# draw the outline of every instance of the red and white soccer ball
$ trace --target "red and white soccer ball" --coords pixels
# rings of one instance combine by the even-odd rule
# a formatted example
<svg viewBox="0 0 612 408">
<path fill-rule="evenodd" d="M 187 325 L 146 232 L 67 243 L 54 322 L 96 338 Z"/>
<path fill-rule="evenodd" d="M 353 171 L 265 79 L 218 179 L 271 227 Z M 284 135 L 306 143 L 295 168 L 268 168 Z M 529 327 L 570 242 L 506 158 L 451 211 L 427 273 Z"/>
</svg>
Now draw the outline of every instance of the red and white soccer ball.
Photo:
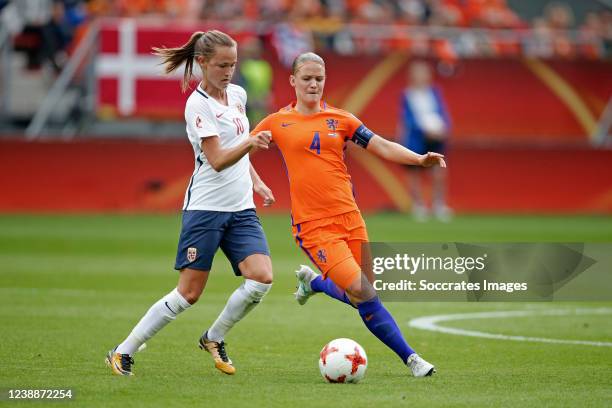
<svg viewBox="0 0 612 408">
<path fill-rule="evenodd" d="M 319 365 L 321 374 L 326 381 L 332 383 L 358 383 L 365 375 L 367 364 L 367 357 L 363 348 L 356 342 L 350 339 L 344 338 L 340 338 L 331 341 L 325 345 L 320 354 Z"/>
</svg>

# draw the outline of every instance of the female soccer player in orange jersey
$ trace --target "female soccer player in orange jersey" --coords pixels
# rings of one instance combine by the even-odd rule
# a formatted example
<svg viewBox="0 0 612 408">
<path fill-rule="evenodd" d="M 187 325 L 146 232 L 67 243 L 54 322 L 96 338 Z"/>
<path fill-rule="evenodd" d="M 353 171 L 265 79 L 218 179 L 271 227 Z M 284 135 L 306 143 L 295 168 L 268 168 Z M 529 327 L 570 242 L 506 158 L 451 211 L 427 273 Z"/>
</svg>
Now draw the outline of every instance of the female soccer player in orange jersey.
<svg viewBox="0 0 612 408">
<path fill-rule="evenodd" d="M 261 121 L 251 133 L 271 131 L 272 141 L 279 147 L 287 169 L 290 186 L 293 233 L 297 243 L 323 274 L 319 275 L 304 265 L 297 273 L 298 281 L 297 301 L 303 305 L 309 297 L 318 292 L 324 292 L 330 296 L 357 308 L 364 323 L 371 332 L 398 355 L 416 377 L 429 376 L 435 372 L 434 366 L 423 359 L 410 348 L 393 318 L 379 300 L 371 282 L 373 278 L 367 270 L 362 271 L 361 247 L 368 239 L 364 221 L 354 199 L 351 182 L 344 160 L 345 142 L 351 141 L 382 158 L 401 164 L 428 167 L 434 165 L 446 166 L 443 155 L 437 153 L 417 154 L 396 143 L 386 140 L 366 128 L 361 121 L 348 112 L 327 105 L 322 99 L 325 80 L 325 65 L 323 59 L 314 53 L 304 53 L 294 60 L 290 82 L 296 92 L 296 101 Z"/>
</svg>

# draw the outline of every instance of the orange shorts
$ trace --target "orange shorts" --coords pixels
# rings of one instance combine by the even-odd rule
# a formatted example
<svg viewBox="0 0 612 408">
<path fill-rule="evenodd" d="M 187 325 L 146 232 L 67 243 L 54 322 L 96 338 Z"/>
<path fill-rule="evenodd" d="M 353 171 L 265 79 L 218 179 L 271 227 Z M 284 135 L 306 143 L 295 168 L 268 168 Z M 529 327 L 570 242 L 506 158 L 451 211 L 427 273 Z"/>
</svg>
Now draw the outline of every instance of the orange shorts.
<svg viewBox="0 0 612 408">
<path fill-rule="evenodd" d="M 299 247 L 304 251 L 312 262 L 322 272 L 324 280 L 329 278 L 344 290 L 361 274 L 362 254 L 362 244 L 368 241 L 366 226 L 360 212 L 356 210 L 343 214 L 293 225 L 293 234 Z"/>
</svg>

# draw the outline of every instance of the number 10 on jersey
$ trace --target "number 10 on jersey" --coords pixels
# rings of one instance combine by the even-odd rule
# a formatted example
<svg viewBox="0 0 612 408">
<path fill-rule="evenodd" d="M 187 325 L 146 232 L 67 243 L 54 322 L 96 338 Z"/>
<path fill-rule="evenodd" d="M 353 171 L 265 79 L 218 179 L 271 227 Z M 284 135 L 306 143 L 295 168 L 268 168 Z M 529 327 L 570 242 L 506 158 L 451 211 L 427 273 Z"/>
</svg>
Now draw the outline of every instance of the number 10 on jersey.
<svg viewBox="0 0 612 408">
<path fill-rule="evenodd" d="M 245 129 L 244 125 L 240 119 L 241 118 L 234 118 L 233 121 L 236 126 L 237 130 L 237 135 L 241 135 L 244 131 Z"/>
</svg>

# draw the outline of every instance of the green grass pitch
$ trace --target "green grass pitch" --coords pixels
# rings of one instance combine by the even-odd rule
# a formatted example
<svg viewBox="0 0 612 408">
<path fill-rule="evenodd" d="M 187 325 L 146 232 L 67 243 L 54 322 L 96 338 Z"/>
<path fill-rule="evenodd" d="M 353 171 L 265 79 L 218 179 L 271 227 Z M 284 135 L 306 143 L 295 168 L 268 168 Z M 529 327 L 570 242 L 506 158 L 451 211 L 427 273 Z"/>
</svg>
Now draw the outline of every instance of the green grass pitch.
<svg viewBox="0 0 612 408">
<path fill-rule="evenodd" d="M 612 400 L 612 348 L 508 341 L 457 336 L 408 328 L 408 320 L 425 315 L 503 310 L 610 307 L 612 303 L 386 303 L 413 347 L 438 367 L 438 375 L 424 379 L 412 378 L 396 356 L 370 335 L 353 309 L 320 294 L 301 307 L 293 299 L 295 268 L 306 259 L 291 240 L 288 216 L 264 216 L 262 221 L 271 246 L 275 276 L 275 286 L 259 307 L 232 331 L 227 339 L 229 353 L 238 369 L 236 376 L 226 376 L 215 370 L 208 355 L 195 346 L 200 333 L 214 320 L 231 291 L 239 284 L 221 252 L 217 255 L 207 288 L 198 303 L 149 341 L 147 350 L 135 356 L 134 378 L 112 376 L 103 361 L 106 351 L 121 341 L 150 305 L 174 287 L 178 274 L 172 269 L 180 222 L 179 215 L 50 216 L 0 215 L 0 308 L 1 340 L 0 387 L 5 396 L 8 388 L 73 388 L 74 400 L 55 404 L 86 407 L 133 406 L 280 407 L 511 406 L 609 406 Z M 418 224 L 403 215 L 385 214 L 365 218 L 372 241 L 507 241 L 612 242 L 612 217 L 503 217 L 463 216 L 448 224 L 434 222 Z M 514 335 L 612 342 L 612 315 L 580 315 L 453 322 L 451 326 Z M 358 385 L 325 384 L 318 371 L 318 352 L 325 343 L 340 336 L 358 340 L 370 357 L 366 378 Z M 0 403 L 9 406 L 40 406 L 40 402 L 6 402 Z"/>
</svg>

